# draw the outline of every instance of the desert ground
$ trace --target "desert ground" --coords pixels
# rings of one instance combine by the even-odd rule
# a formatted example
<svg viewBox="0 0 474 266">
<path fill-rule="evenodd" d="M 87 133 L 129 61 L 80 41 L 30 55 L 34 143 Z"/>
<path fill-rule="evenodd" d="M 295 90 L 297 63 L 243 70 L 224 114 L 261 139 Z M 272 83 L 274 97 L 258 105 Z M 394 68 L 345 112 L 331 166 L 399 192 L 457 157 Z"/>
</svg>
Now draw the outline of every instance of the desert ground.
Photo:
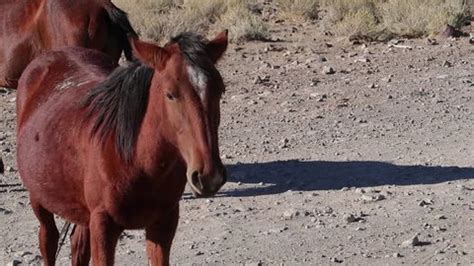
<svg viewBox="0 0 474 266">
<path fill-rule="evenodd" d="M 436 38 L 436 43 L 421 39 L 398 38 L 388 42 L 351 43 L 345 39 L 325 35 L 310 23 L 286 23 L 277 23 L 272 27 L 270 41 L 232 43 L 219 66 L 227 87 L 221 103 L 222 121 L 220 131 L 221 156 L 230 173 L 229 181 L 213 199 L 194 199 L 188 189 L 181 200 L 181 218 L 172 250 L 171 263 L 177 265 L 316 265 L 339 264 L 355 265 L 474 264 L 474 47 L 467 38 Z M 15 90 L 0 89 L 0 148 L 6 171 L 0 177 L 0 265 L 41 265 L 37 240 L 38 223 L 29 205 L 28 195 L 18 176 L 15 155 Z M 121 236 L 116 255 L 116 265 L 146 265 L 143 231 L 127 231 Z M 58 265 L 70 265 L 68 239 L 59 256 Z M 64 222 L 57 217 L 58 226 Z"/>
</svg>

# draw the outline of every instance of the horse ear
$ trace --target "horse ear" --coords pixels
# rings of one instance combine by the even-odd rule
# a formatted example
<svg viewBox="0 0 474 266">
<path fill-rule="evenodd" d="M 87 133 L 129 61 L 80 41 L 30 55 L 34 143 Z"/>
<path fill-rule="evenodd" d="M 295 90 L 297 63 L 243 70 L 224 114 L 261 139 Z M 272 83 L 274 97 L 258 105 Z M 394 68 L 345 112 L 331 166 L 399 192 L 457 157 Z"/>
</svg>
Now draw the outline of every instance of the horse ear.
<svg viewBox="0 0 474 266">
<path fill-rule="evenodd" d="M 216 63 L 222 56 L 227 48 L 228 44 L 228 30 L 224 30 L 224 31 L 220 33 L 212 40 L 208 43 L 207 47 L 208 53 L 210 56 L 213 62 Z"/>
<path fill-rule="evenodd" d="M 130 41 L 133 51 L 134 55 L 142 62 L 149 66 L 159 70 L 164 68 L 166 60 L 168 57 L 166 50 L 158 46 L 151 43 L 141 41 L 137 38 L 131 38 Z"/>
</svg>

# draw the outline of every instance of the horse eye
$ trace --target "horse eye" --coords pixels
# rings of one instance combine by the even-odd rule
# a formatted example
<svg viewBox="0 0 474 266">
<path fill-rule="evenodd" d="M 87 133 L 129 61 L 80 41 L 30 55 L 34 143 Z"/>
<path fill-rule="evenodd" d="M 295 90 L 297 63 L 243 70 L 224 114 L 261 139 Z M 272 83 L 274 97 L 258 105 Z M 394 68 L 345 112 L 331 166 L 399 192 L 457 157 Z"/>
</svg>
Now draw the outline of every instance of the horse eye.
<svg viewBox="0 0 474 266">
<path fill-rule="evenodd" d="M 166 97 L 169 98 L 167 99 L 172 101 L 175 100 L 175 96 L 171 93 L 170 92 L 166 92 Z"/>
</svg>

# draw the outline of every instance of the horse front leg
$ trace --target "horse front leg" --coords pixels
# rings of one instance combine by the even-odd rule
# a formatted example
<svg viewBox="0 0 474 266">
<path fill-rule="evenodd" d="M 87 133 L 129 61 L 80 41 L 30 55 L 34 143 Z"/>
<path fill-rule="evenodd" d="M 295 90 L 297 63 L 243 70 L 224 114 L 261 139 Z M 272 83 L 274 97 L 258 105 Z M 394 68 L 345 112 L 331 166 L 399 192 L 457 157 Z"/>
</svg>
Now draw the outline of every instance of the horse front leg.
<svg viewBox="0 0 474 266">
<path fill-rule="evenodd" d="M 173 239 L 178 225 L 179 215 L 179 206 L 176 206 L 174 210 L 169 214 L 161 219 L 158 223 L 152 225 L 146 228 L 147 253 L 149 260 L 149 265 L 156 266 L 169 265 L 170 255 L 170 251 Z"/>
<path fill-rule="evenodd" d="M 110 266 L 114 264 L 114 258 L 116 245 L 118 241 L 119 237 L 123 230 L 119 227 L 105 211 L 96 211 L 91 214 L 89 225 L 91 250 L 92 262 L 94 266 Z"/>
</svg>

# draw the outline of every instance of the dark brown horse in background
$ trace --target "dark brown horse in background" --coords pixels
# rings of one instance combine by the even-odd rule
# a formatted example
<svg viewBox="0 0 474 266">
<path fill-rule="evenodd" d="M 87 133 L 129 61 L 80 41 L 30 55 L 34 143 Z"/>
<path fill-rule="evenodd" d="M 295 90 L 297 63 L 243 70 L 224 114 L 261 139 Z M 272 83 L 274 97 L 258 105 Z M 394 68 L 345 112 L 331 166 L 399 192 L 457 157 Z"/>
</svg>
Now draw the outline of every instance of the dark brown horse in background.
<svg viewBox="0 0 474 266">
<path fill-rule="evenodd" d="M 171 245 L 178 222 L 179 202 L 187 180 L 195 196 L 213 196 L 226 181 L 226 172 L 219 155 L 218 140 L 218 129 L 220 121 L 220 99 L 224 89 L 223 80 L 214 65 L 227 48 L 227 32 L 222 32 L 212 42 L 194 34 L 187 33 L 174 38 L 163 48 L 135 39 L 131 41 L 134 53 L 139 61 L 126 67 L 119 67 L 105 55 L 93 50 L 72 47 L 46 53 L 35 60 L 27 67 L 19 82 L 17 101 L 18 128 L 17 133 L 17 158 L 20 175 L 29 192 L 32 208 L 40 223 L 40 249 L 46 265 L 54 265 L 59 234 L 52 215 L 56 214 L 77 225 L 71 237 L 72 257 L 73 265 L 87 265 L 91 256 L 94 265 L 113 265 L 116 242 L 123 229 L 146 229 L 147 251 L 151 265 L 168 265 Z"/>
<path fill-rule="evenodd" d="M 16 88 L 19 77 L 28 64 L 35 58 L 46 51 L 66 46 L 79 46 L 98 50 L 108 54 L 117 62 L 123 50 L 128 60 L 131 58 L 131 51 L 127 36 L 136 36 L 135 32 L 131 26 L 125 13 L 112 4 L 109 0 L 0 0 L 0 86 Z"/>
</svg>

